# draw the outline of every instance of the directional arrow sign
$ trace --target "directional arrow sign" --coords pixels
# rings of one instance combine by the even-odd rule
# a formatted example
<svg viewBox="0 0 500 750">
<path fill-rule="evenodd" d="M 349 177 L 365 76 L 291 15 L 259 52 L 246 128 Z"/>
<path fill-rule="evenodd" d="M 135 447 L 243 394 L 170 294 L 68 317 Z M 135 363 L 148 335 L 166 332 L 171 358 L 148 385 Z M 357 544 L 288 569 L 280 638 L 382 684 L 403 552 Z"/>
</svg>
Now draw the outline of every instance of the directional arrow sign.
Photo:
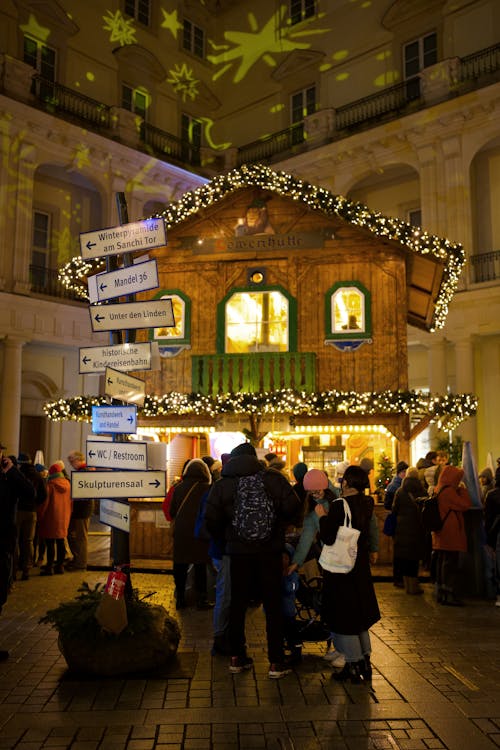
<svg viewBox="0 0 500 750">
<path fill-rule="evenodd" d="M 123 303 L 119 304 L 90 306 L 89 310 L 92 328 L 93 332 L 156 327 L 173 327 L 175 323 L 171 297 L 143 302 Z"/>
<path fill-rule="evenodd" d="M 137 427 L 137 407 L 134 405 L 124 406 L 107 405 L 103 406 L 92 406 L 92 431 L 97 434 L 102 433 L 119 433 L 132 434 L 136 433 Z M 123 467 L 126 468 L 135 468 L 133 467 Z"/>
<path fill-rule="evenodd" d="M 144 381 L 114 369 L 107 367 L 105 371 L 105 395 L 109 396 L 128 403 L 132 403 L 143 406 L 145 398 L 145 385 Z"/>
<path fill-rule="evenodd" d="M 75 471 L 71 473 L 72 499 L 78 499 L 110 497 L 115 498 L 140 498 L 161 497 L 165 496 L 166 475 L 164 471 L 94 471 L 82 472 Z"/>
<path fill-rule="evenodd" d="M 105 443 L 98 441 L 94 441 L 87 439 L 86 448 L 86 462 L 89 467 L 105 468 L 129 470 L 147 470 L 148 466 L 147 461 L 147 444 L 144 442 L 117 442 Z"/>
<path fill-rule="evenodd" d="M 80 249 L 82 258 L 86 259 L 98 257 L 106 257 L 114 255 L 151 249 L 166 245 L 167 241 L 164 220 L 159 218 L 154 218 L 138 222 L 130 223 L 112 228 L 99 230 L 80 234 Z"/>
<path fill-rule="evenodd" d="M 154 259 L 145 262 L 139 263 L 113 271 L 97 275 L 97 293 L 99 302 L 125 295 L 146 291 L 157 288 L 159 284 L 157 266 L 157 261 Z"/>
<path fill-rule="evenodd" d="M 123 344 L 104 346 L 79 348 L 79 370 L 80 374 L 104 372 L 108 366 L 121 371 L 139 371 L 156 369 L 160 366 L 153 360 L 154 348 L 150 342 L 145 343 Z"/>
<path fill-rule="evenodd" d="M 126 532 L 130 532 L 130 508 L 128 503 L 117 502 L 109 499 L 101 499 L 99 504 L 100 522 Z"/>
</svg>

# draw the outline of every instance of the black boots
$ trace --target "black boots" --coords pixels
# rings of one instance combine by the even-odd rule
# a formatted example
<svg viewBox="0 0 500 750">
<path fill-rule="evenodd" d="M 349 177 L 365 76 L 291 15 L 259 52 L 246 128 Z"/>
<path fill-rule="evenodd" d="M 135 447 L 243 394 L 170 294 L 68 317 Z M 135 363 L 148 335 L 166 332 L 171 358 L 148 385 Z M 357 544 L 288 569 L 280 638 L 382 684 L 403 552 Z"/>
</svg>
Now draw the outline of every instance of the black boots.
<svg viewBox="0 0 500 750">
<path fill-rule="evenodd" d="M 372 678 L 372 669 L 370 657 L 367 653 L 363 659 L 357 662 L 346 662 L 342 670 L 339 672 L 331 674 L 334 680 L 344 682 L 348 681 L 354 684 L 359 684 L 363 682 L 371 682 Z"/>
</svg>

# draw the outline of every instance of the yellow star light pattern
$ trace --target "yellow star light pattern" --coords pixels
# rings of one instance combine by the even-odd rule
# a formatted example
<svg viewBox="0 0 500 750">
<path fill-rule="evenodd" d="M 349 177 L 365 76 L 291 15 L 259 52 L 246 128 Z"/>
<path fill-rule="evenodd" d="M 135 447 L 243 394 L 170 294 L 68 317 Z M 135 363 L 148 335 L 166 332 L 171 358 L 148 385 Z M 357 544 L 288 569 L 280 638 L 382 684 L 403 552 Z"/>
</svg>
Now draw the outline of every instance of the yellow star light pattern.
<svg viewBox="0 0 500 750">
<path fill-rule="evenodd" d="M 20 26 L 21 31 L 25 34 L 43 42 L 47 41 L 48 37 L 49 37 L 51 32 L 49 28 L 44 27 L 40 25 L 33 14 L 29 15 L 28 23 Z"/>
<path fill-rule="evenodd" d="M 114 13 L 108 10 L 108 15 L 103 15 L 104 27 L 103 25 L 104 30 L 111 32 L 110 37 L 110 42 L 118 42 L 122 46 L 128 45 L 136 42 L 136 33 L 133 24 L 133 19 L 126 20 L 122 15 L 121 11 L 118 10 Z"/>
<path fill-rule="evenodd" d="M 326 33 L 329 29 L 310 29 L 303 31 L 294 31 L 282 23 L 287 12 L 286 7 L 283 5 L 273 14 L 260 30 L 253 12 L 248 14 L 248 21 L 251 28 L 250 32 L 228 30 L 224 35 L 225 39 L 233 45 L 231 50 L 229 46 L 218 54 L 207 55 L 207 59 L 216 66 L 222 66 L 214 75 L 214 81 L 225 73 L 231 66 L 239 60 L 241 61 L 233 78 L 234 83 L 240 83 L 253 66 L 262 59 L 270 66 L 276 66 L 275 56 L 291 52 L 297 49 L 310 49 L 311 43 L 296 41 L 299 36 L 321 33 Z"/>
<path fill-rule="evenodd" d="M 172 34 L 175 39 L 177 39 L 178 31 L 182 29 L 182 24 L 178 20 L 177 9 L 169 13 L 162 8 L 163 20 L 160 24 L 161 28 L 165 28 L 169 30 Z"/>
<path fill-rule="evenodd" d="M 169 70 L 169 76 L 166 81 L 171 84 L 175 92 L 182 96 L 182 101 L 185 102 L 188 97 L 193 101 L 198 94 L 198 87 L 199 81 L 193 77 L 193 70 L 184 63 L 180 65 L 176 63 L 174 68 Z"/>
</svg>

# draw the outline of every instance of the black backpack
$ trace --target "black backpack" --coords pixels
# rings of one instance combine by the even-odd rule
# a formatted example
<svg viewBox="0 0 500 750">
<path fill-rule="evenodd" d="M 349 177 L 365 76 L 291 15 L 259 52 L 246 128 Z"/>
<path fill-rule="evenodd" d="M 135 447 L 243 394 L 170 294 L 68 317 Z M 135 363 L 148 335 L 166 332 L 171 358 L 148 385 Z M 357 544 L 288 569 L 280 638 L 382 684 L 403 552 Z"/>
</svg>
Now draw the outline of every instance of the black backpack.
<svg viewBox="0 0 500 750">
<path fill-rule="evenodd" d="M 450 511 L 447 512 L 444 518 L 441 518 L 438 499 L 439 494 L 436 494 L 428 498 L 425 498 L 422 503 L 421 513 L 422 523 L 424 530 L 430 532 L 437 532 L 441 531 Z"/>
<path fill-rule="evenodd" d="M 238 538 L 245 542 L 266 542 L 271 538 L 276 520 L 276 514 L 273 502 L 266 492 L 263 479 L 263 471 L 252 475 L 239 477 L 234 502 L 232 525 Z"/>
</svg>

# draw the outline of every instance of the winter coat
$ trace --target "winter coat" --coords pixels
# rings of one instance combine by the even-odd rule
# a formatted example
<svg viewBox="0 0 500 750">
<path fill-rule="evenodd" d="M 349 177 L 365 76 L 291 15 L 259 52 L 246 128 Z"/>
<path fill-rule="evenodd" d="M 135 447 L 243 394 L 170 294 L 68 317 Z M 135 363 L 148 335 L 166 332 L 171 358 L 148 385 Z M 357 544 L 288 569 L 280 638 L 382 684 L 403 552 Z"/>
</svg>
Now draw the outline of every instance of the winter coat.
<svg viewBox="0 0 500 750">
<path fill-rule="evenodd" d="M 400 488 L 402 484 L 403 478 L 398 475 L 395 475 L 390 482 L 387 487 L 385 491 L 384 502 L 384 508 L 391 511 L 396 491 Z"/>
<path fill-rule="evenodd" d="M 0 547 L 11 552 L 12 541 L 15 537 L 15 519 L 16 511 L 19 499 L 27 504 L 34 503 L 35 493 L 33 486 L 14 465 L 5 473 L 0 471 Z"/>
<path fill-rule="evenodd" d="M 405 477 L 401 487 L 396 493 L 392 510 L 397 519 L 394 541 L 394 556 L 406 560 L 419 560 L 424 557 L 426 536 L 421 519 L 421 510 L 415 500 L 424 495 L 424 490 L 419 479 L 415 477 Z"/>
<path fill-rule="evenodd" d="M 302 529 L 293 557 L 292 562 L 297 564 L 300 567 L 310 555 L 310 552 L 319 534 L 319 519 L 313 507 L 304 518 Z M 334 500 L 333 494 L 326 489 L 324 497 L 319 501 L 324 507 L 328 513 L 330 502 Z M 317 557 L 320 555 L 311 555 Z"/>
<path fill-rule="evenodd" d="M 34 492 L 33 496 L 20 496 L 18 502 L 18 511 L 35 512 L 38 505 L 42 504 L 45 500 L 47 495 L 46 483 L 40 474 L 31 463 L 20 463 L 19 470 L 23 475 L 34 486 Z"/>
<path fill-rule="evenodd" d="M 63 539 L 67 537 L 68 529 L 72 510 L 71 493 L 71 486 L 69 480 L 60 474 L 49 479 L 47 483 L 47 499 L 37 509 L 37 513 L 39 525 L 39 537 L 45 539 Z"/>
<path fill-rule="evenodd" d="M 439 511 L 441 518 L 445 519 L 441 531 L 432 533 L 432 545 L 434 550 L 456 551 L 467 552 L 467 542 L 463 512 L 469 509 L 472 505 L 470 496 L 465 486 L 459 486 L 464 476 L 464 470 L 447 464 L 441 471 L 436 489 L 438 496 Z"/>
<path fill-rule="evenodd" d="M 487 545 L 494 549 L 496 549 L 497 537 L 500 532 L 500 487 L 496 487 L 495 489 L 489 491 L 485 499 L 484 515 L 486 538 Z"/>
<path fill-rule="evenodd" d="M 202 497 L 209 488 L 211 481 L 210 473 L 205 463 L 199 459 L 194 459 L 187 465 L 181 480 L 175 486 L 170 506 L 170 515 L 174 522 L 173 539 L 173 563 L 196 564 L 209 562 L 209 556 L 208 552 L 209 544 L 208 540 L 196 539 L 194 533 L 194 528 Z"/>
<path fill-rule="evenodd" d="M 285 529 L 287 524 L 299 511 L 300 501 L 288 480 L 279 472 L 272 469 L 263 469 L 256 456 L 245 454 L 232 457 L 223 468 L 221 477 L 214 485 L 208 497 L 205 518 L 206 528 L 211 535 L 225 543 L 226 554 L 253 553 L 265 550 L 281 551 L 285 543 Z M 239 477 L 254 475 L 263 471 L 263 481 L 267 494 L 273 501 L 276 514 L 276 519 L 271 538 L 264 542 L 246 542 L 239 539 L 232 525 L 234 502 Z"/>
<path fill-rule="evenodd" d="M 351 512 L 353 527 L 360 530 L 357 558 L 353 570 L 346 574 L 323 572 L 322 617 L 334 633 L 346 635 L 356 635 L 367 630 L 380 619 L 380 613 L 371 576 L 369 557 L 370 551 L 370 529 L 374 503 L 373 498 L 360 493 L 345 496 Z M 331 503 L 328 515 L 320 518 L 320 536 L 324 544 L 333 544 L 339 527 L 344 523 L 344 512 L 342 500 L 338 500 Z"/>
</svg>

